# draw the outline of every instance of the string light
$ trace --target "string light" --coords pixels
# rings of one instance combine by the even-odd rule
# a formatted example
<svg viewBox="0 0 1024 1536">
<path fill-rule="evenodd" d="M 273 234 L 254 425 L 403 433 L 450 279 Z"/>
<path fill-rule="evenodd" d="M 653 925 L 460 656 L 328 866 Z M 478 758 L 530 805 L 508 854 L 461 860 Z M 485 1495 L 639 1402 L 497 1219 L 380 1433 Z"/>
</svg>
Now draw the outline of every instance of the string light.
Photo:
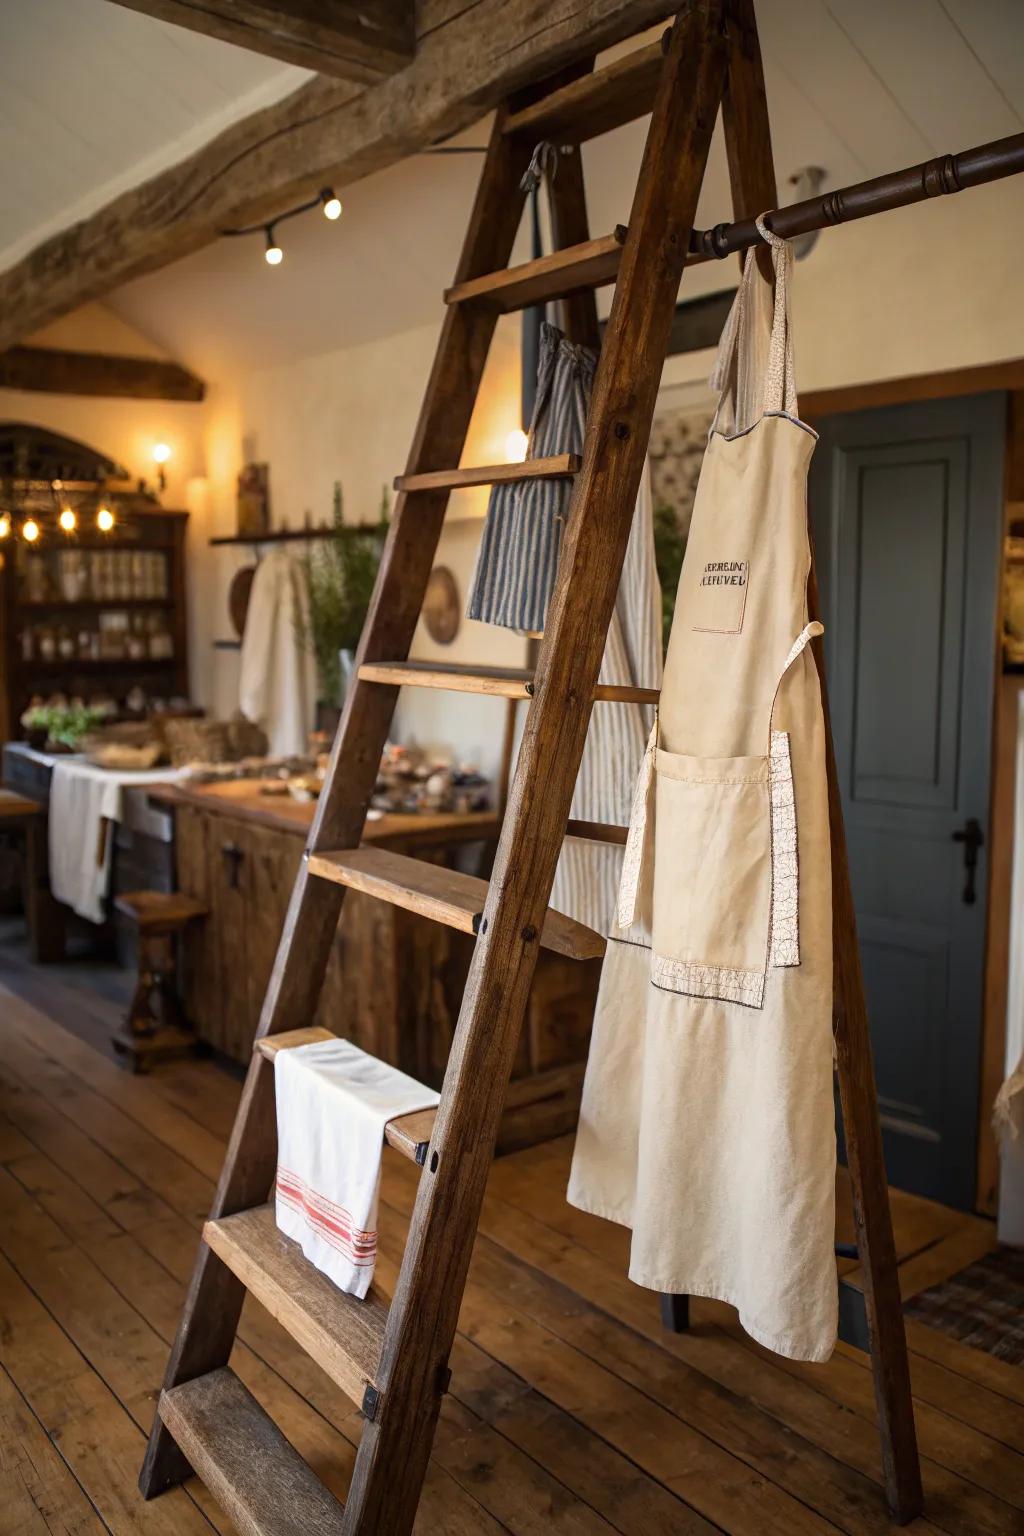
<svg viewBox="0 0 1024 1536">
<path fill-rule="evenodd" d="M 266 238 L 265 259 L 268 265 L 275 266 L 279 265 L 283 259 L 283 250 L 277 245 L 272 225 L 267 225 L 265 231 Z"/>
<path fill-rule="evenodd" d="M 96 519 L 96 524 L 99 530 L 103 532 L 108 532 L 112 530 L 114 526 L 114 515 L 107 506 L 101 506 L 97 512 Z"/>
<path fill-rule="evenodd" d="M 11 532 L 11 516 L 7 511 L 0 514 L 0 539 L 5 539 L 9 537 Z"/>
<path fill-rule="evenodd" d="M 74 532 L 77 526 L 77 519 L 76 514 L 70 506 L 64 506 L 60 511 L 58 520 L 60 528 L 66 533 L 70 533 Z"/>
<path fill-rule="evenodd" d="M 262 233 L 265 238 L 265 261 L 272 266 L 280 265 L 284 254 L 276 238 L 275 231 L 278 224 L 319 207 L 327 221 L 336 222 L 341 216 L 344 208 L 341 201 L 332 187 L 325 187 L 314 197 L 277 215 L 271 223 L 262 222 L 242 227 L 221 230 L 222 237 L 236 237 Z"/>
<path fill-rule="evenodd" d="M 29 518 L 23 523 L 21 531 L 23 539 L 29 543 L 34 543 L 39 539 L 40 533 L 40 528 L 35 519 Z"/>
</svg>

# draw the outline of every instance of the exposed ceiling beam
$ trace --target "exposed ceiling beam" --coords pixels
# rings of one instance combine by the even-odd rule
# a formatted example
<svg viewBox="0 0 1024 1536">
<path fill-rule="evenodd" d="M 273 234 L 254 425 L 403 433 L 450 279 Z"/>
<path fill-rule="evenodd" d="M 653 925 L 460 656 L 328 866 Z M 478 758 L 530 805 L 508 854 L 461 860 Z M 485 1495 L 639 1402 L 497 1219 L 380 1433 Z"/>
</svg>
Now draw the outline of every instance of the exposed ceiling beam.
<svg viewBox="0 0 1024 1536">
<path fill-rule="evenodd" d="M 202 380 L 177 363 L 166 360 L 19 345 L 0 353 L 0 387 L 26 391 L 107 397 L 195 402 L 204 399 L 205 386 Z"/>
<path fill-rule="evenodd" d="M 247 49 L 342 80 L 372 83 L 407 66 L 415 51 L 414 0 L 298 0 L 114 0 L 125 7 Z"/>
<path fill-rule="evenodd" d="M 507 95 L 666 18 L 677 6 L 662 0 L 421 0 L 416 57 L 407 68 L 366 90 L 318 77 L 284 100 L 231 127 L 194 155 L 119 197 L 89 218 L 50 238 L 0 276 L 0 348 L 7 347 L 51 321 L 133 279 L 159 269 L 214 241 L 225 228 L 268 218 L 330 184 L 339 188 L 379 171 L 476 122 Z"/>
</svg>

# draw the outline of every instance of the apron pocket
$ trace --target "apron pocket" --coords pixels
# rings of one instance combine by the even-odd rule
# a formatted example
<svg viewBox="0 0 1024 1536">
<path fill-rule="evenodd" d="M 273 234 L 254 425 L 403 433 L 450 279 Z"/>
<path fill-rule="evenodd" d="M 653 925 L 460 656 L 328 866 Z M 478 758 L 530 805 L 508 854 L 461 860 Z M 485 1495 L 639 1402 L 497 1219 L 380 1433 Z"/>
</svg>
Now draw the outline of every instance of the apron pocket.
<svg viewBox="0 0 1024 1536">
<path fill-rule="evenodd" d="M 772 841 L 769 757 L 696 758 L 658 750 L 656 756 L 654 892 L 652 979 L 656 985 L 677 992 L 762 1007 L 768 959 L 772 893 Z"/>
</svg>

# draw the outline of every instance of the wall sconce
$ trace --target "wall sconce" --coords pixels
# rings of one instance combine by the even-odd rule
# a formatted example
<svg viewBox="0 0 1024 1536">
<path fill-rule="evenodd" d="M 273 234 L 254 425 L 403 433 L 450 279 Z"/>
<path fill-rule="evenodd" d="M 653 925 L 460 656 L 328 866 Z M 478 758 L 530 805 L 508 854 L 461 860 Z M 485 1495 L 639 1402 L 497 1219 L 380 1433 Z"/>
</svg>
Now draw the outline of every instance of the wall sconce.
<svg viewBox="0 0 1024 1536">
<path fill-rule="evenodd" d="M 159 442 L 153 445 L 152 454 L 153 460 L 157 467 L 157 474 L 160 492 L 165 492 L 167 485 L 165 467 L 173 455 L 169 445 L 164 442 Z"/>
</svg>

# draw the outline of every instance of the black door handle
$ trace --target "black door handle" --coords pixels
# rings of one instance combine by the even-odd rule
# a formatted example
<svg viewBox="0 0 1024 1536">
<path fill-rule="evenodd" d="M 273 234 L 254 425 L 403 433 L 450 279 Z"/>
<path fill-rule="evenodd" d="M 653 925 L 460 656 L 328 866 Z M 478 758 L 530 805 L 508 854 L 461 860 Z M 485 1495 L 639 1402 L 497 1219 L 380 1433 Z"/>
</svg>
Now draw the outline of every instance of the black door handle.
<svg viewBox="0 0 1024 1536">
<path fill-rule="evenodd" d="M 238 889 L 239 885 L 240 866 L 244 856 L 244 852 L 237 844 L 229 841 L 222 844 L 221 852 L 228 869 L 228 884 L 231 889 Z"/>
<path fill-rule="evenodd" d="M 975 879 L 979 852 L 985 841 L 983 831 L 977 819 L 972 817 L 965 822 L 964 827 L 952 834 L 953 841 L 963 844 L 965 880 L 962 896 L 964 904 L 973 905 L 976 901 L 976 892 Z"/>
</svg>

